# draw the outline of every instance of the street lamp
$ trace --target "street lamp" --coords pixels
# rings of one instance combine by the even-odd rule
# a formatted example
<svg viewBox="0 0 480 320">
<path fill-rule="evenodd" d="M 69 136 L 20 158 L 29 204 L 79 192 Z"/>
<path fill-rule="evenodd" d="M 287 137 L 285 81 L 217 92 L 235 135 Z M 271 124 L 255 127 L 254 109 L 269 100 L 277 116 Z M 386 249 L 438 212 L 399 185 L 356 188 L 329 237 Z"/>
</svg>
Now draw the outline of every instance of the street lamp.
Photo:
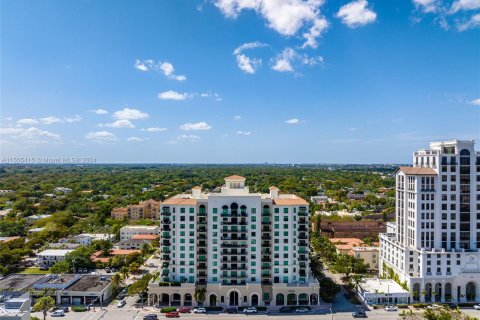
<svg viewBox="0 0 480 320">
<path fill-rule="evenodd" d="M 334 318 L 333 312 L 332 308 L 329 309 L 331 313 L 331 319 L 333 320 Z"/>
</svg>

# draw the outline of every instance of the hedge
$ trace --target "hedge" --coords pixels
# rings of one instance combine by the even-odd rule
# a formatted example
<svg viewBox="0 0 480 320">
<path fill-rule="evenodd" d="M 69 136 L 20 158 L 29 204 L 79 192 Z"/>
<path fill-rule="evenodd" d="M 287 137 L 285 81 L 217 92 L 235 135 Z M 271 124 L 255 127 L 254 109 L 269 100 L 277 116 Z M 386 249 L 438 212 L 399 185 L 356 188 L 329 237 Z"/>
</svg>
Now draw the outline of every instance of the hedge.
<svg viewBox="0 0 480 320">
<path fill-rule="evenodd" d="M 166 313 L 176 311 L 177 309 L 177 308 L 173 306 L 171 307 L 166 307 L 161 309 L 160 312 L 162 313 Z"/>
<path fill-rule="evenodd" d="M 72 311 L 77 312 L 83 312 L 87 311 L 87 308 L 83 306 L 72 306 L 71 309 Z"/>
</svg>

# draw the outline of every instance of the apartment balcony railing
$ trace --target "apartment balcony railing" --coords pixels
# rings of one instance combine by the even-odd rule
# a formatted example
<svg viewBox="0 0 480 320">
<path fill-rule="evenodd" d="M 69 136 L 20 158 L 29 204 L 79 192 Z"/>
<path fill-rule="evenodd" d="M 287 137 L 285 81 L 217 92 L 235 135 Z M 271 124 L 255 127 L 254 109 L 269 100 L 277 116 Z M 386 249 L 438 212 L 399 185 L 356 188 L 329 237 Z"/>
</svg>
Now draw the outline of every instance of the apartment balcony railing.
<svg viewBox="0 0 480 320">
<path fill-rule="evenodd" d="M 199 270 L 203 270 L 207 269 L 207 264 L 203 263 L 199 263 L 197 266 L 198 271 Z"/>
<path fill-rule="evenodd" d="M 221 268 L 222 272 L 223 270 L 228 271 L 243 270 L 247 270 L 247 269 L 246 265 L 232 266 L 222 265 Z"/>
<path fill-rule="evenodd" d="M 229 255 L 246 255 L 249 253 L 246 250 L 238 252 L 239 251 L 230 251 L 224 250 L 222 253 L 222 255 L 226 256 Z"/>
<path fill-rule="evenodd" d="M 207 232 L 207 228 L 205 227 L 199 227 L 197 230 L 197 232 L 199 232 L 203 233 Z"/>
<path fill-rule="evenodd" d="M 245 263 L 247 262 L 247 258 L 244 256 L 240 257 L 234 256 L 226 256 L 222 257 L 222 262 L 225 263 Z"/>
<path fill-rule="evenodd" d="M 262 210 L 262 216 L 270 216 L 271 213 L 270 210 Z"/>
<path fill-rule="evenodd" d="M 162 246 L 170 246 L 171 244 L 169 240 L 162 240 Z"/>
<path fill-rule="evenodd" d="M 221 217 L 246 217 L 249 215 L 245 212 L 241 213 L 234 213 L 222 212 L 221 215 Z"/>
<path fill-rule="evenodd" d="M 221 225 L 247 225 L 247 221 L 235 221 L 237 222 L 229 221 L 222 221 Z"/>
<path fill-rule="evenodd" d="M 272 283 L 270 279 L 268 278 L 262 278 L 261 284 L 264 285 L 271 285 Z"/>
<path fill-rule="evenodd" d="M 269 247 L 271 246 L 271 242 L 269 241 L 262 241 L 261 246 L 264 247 Z"/>
<path fill-rule="evenodd" d="M 207 250 L 202 248 L 203 249 L 198 249 L 197 251 L 197 255 L 198 254 L 206 255 L 207 254 Z"/>
<path fill-rule="evenodd" d="M 263 224 L 261 225 L 269 225 L 272 223 L 270 222 L 272 221 L 268 220 L 263 219 L 261 223 Z"/>
<path fill-rule="evenodd" d="M 248 239 L 246 235 L 243 235 L 239 237 L 227 236 L 223 236 L 222 235 L 221 240 L 225 240 L 229 241 L 227 240 L 238 241 L 246 240 Z"/>
<path fill-rule="evenodd" d="M 163 216 L 171 216 L 171 212 L 169 211 L 162 211 L 161 214 Z"/>
<path fill-rule="evenodd" d="M 245 229 L 223 229 L 222 232 L 225 233 L 246 233 L 249 232 Z"/>
<path fill-rule="evenodd" d="M 221 246 L 223 248 L 243 248 L 247 247 L 247 244 L 245 243 L 222 243 Z"/>
</svg>

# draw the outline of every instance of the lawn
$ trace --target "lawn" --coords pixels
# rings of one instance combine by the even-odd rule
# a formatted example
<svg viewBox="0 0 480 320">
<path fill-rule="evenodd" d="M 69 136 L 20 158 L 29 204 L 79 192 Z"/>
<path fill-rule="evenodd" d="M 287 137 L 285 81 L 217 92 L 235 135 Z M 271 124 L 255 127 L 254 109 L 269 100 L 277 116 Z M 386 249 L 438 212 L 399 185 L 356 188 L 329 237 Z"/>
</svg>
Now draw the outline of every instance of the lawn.
<svg viewBox="0 0 480 320">
<path fill-rule="evenodd" d="M 41 270 L 38 268 L 37 268 L 31 267 L 33 268 L 28 268 L 18 273 L 23 274 L 48 274 L 51 273 L 47 270 Z"/>
</svg>

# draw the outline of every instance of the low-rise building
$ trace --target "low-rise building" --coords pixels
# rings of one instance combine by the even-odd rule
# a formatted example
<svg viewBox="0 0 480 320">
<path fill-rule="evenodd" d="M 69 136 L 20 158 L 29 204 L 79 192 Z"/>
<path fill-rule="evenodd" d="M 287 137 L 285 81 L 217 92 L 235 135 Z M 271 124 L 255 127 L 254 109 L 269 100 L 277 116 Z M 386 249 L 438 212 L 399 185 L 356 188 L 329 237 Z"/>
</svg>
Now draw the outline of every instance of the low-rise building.
<svg viewBox="0 0 480 320">
<path fill-rule="evenodd" d="M 16 192 L 13 190 L 5 189 L 1 189 L 3 190 L 0 190 L 0 195 L 3 195 L 12 193 Z"/>
<path fill-rule="evenodd" d="M 44 227 L 41 227 L 37 228 L 33 228 L 28 230 L 28 233 L 31 234 L 40 232 L 44 230 Z"/>
<path fill-rule="evenodd" d="M 106 257 L 102 257 L 102 251 L 98 251 L 92 254 L 90 259 L 94 262 L 99 262 L 106 263 L 112 258 L 115 256 L 126 256 L 130 254 L 136 253 L 140 253 L 142 251 L 140 250 L 132 250 L 116 249 L 112 249 L 114 250 L 110 250 L 110 256 Z"/>
<path fill-rule="evenodd" d="M 70 193 L 73 191 L 72 189 L 64 187 L 57 187 L 53 190 L 56 192 L 60 192 L 65 194 Z"/>
<path fill-rule="evenodd" d="M 0 220 L 4 219 L 12 210 L 11 208 L 7 208 L 9 209 L 0 210 Z"/>
<path fill-rule="evenodd" d="M 368 265 L 369 270 L 379 270 L 379 247 L 369 246 L 361 246 L 359 247 L 352 247 L 351 251 L 348 253 L 356 258 L 363 259 L 365 264 Z"/>
<path fill-rule="evenodd" d="M 31 301 L 29 293 L 25 293 L 25 294 L 19 297 L 9 299 L 9 300 L 5 301 L 3 305 L 0 305 L 0 320 L 30 320 L 30 311 Z"/>
<path fill-rule="evenodd" d="M 25 219 L 27 223 L 32 224 L 40 220 L 51 217 L 51 215 L 45 214 L 37 214 L 39 215 L 34 215 L 26 217 Z"/>
<path fill-rule="evenodd" d="M 151 200 L 142 201 L 138 204 L 133 204 L 123 208 L 114 208 L 111 213 L 112 218 L 117 219 L 122 219 L 126 218 L 130 220 L 137 221 L 141 219 L 150 219 L 154 221 L 158 221 L 160 216 L 160 208 L 161 202 L 150 199 Z"/>
<path fill-rule="evenodd" d="M 351 251 L 353 247 L 359 247 L 364 245 L 363 241 L 361 239 L 353 238 L 329 238 L 330 242 L 335 245 L 338 254 L 351 254 Z"/>
<path fill-rule="evenodd" d="M 49 267 L 54 265 L 56 262 L 65 260 L 67 254 L 73 251 L 74 250 L 68 249 L 47 249 L 37 254 L 37 262 L 39 266 Z"/>
<path fill-rule="evenodd" d="M 370 305 L 385 304 L 406 304 L 410 302 L 410 293 L 393 280 L 389 279 L 367 278 L 357 286 L 357 296 L 360 301 Z"/>
<path fill-rule="evenodd" d="M 18 236 L 14 236 L 12 237 L 0 237 L 0 243 L 4 243 L 15 240 L 20 239 L 22 238 Z"/>
<path fill-rule="evenodd" d="M 145 244 L 152 245 L 153 241 L 159 238 L 159 236 L 157 235 L 143 234 L 139 235 L 136 235 L 129 239 L 128 239 L 121 241 L 117 244 L 120 250 L 121 249 L 142 249 Z"/>
<path fill-rule="evenodd" d="M 159 235 L 160 230 L 160 226 L 146 226 L 136 225 L 134 226 L 126 226 L 120 229 L 120 241 L 126 240 L 131 238 L 136 235 Z"/>
</svg>

